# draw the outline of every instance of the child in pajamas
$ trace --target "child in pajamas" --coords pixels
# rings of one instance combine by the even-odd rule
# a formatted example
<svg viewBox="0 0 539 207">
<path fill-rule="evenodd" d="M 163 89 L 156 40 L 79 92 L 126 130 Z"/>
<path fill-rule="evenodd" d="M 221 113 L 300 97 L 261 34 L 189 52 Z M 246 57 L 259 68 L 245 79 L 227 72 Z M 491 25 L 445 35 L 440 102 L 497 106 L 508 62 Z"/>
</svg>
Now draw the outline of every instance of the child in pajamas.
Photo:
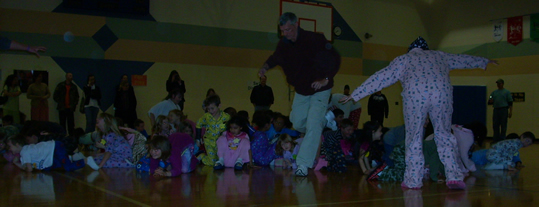
<svg viewBox="0 0 539 207">
<path fill-rule="evenodd" d="M 250 146 L 250 142 L 249 137 L 247 133 L 248 128 L 243 118 L 235 116 L 233 117 L 226 123 L 227 127 L 227 131 L 222 134 L 217 140 L 217 153 L 219 160 L 215 163 L 214 168 L 216 170 L 221 170 L 225 167 L 232 167 L 236 170 L 242 170 L 244 163 L 248 163 L 250 160 L 249 154 Z"/>
<path fill-rule="evenodd" d="M 277 141 L 277 145 L 275 147 L 275 151 L 277 155 L 283 156 L 283 167 L 288 168 L 296 169 L 297 167 L 296 160 L 299 149 L 301 145 L 301 140 L 302 142 L 303 138 L 301 138 L 294 140 L 293 139 L 290 135 L 286 134 L 281 134 L 280 138 L 279 136 L 279 141 Z"/>
<path fill-rule="evenodd" d="M 327 131 L 323 133 L 324 138 L 321 149 L 321 154 L 327 162 L 327 170 L 331 172 L 344 172 L 347 170 L 346 163 L 345 155 L 342 149 L 341 143 L 342 140 L 352 138 L 354 131 L 353 123 L 350 119 L 345 119 L 341 121 L 341 125 L 339 129 L 335 131 Z"/>
<path fill-rule="evenodd" d="M 519 139 L 510 139 L 501 141 L 494 144 L 491 148 L 486 151 L 486 159 L 489 163 L 483 168 L 488 170 L 499 169 L 516 170 L 516 162 L 514 162 L 514 156 L 518 153 L 520 148 L 526 147 L 531 145 L 535 139 L 535 135 L 530 132 L 526 132 L 521 135 Z"/>
<path fill-rule="evenodd" d="M 80 169 L 87 165 L 88 165 L 94 169 L 98 168 L 92 157 L 85 158 L 74 161 L 72 161 L 68 155 L 64 145 L 62 142 L 52 140 L 35 144 L 26 144 L 25 137 L 19 134 L 8 138 L 7 143 L 11 152 L 14 154 L 20 154 L 20 158 L 14 158 L 13 163 L 20 168 L 28 172 L 32 172 L 34 170 L 32 169 L 49 171 L 48 170 L 62 169 L 66 171 L 72 171 Z"/>
<path fill-rule="evenodd" d="M 456 139 L 451 133 L 452 99 L 452 87 L 450 82 L 449 73 L 452 69 L 465 68 L 481 68 L 486 69 L 487 64 L 497 62 L 485 58 L 459 54 L 451 54 L 439 51 L 428 50 L 428 46 L 423 38 L 419 37 L 410 46 L 407 54 L 395 58 L 387 67 L 382 69 L 371 76 L 349 96 L 340 100 L 346 102 L 352 99 L 358 101 L 363 98 L 395 83 L 400 80 L 402 87 L 403 107 L 406 131 L 406 169 L 402 188 L 418 188 L 422 187 L 424 159 L 422 151 L 423 126 L 428 114 L 434 126 L 436 143 L 441 160 L 445 167 L 448 187 L 452 189 L 464 189 L 463 175 L 456 164 L 455 159 Z"/>
<path fill-rule="evenodd" d="M 127 161 L 132 159 L 132 150 L 130 145 L 128 141 L 123 137 L 123 133 L 118 129 L 116 118 L 110 114 L 106 113 L 101 113 L 98 117 L 96 127 L 100 133 L 100 134 L 105 141 L 105 145 L 98 141 L 96 144 L 97 147 L 105 149 L 105 153 L 98 154 L 94 156 L 95 161 L 99 166 L 99 168 L 116 168 L 114 167 L 126 168 L 135 167 Z"/>
<path fill-rule="evenodd" d="M 189 135 L 182 133 L 174 133 L 167 137 L 159 135 L 155 136 L 154 139 L 150 140 L 148 144 L 150 147 L 150 173 L 157 177 L 157 176 L 170 177 L 175 177 L 181 174 L 192 172 L 196 168 L 198 161 L 194 154 L 194 148 L 195 144 L 193 139 Z"/>
<path fill-rule="evenodd" d="M 276 147 L 277 143 L 270 143 L 266 133 L 270 128 L 271 124 L 271 117 L 263 111 L 256 111 L 253 115 L 253 123 L 258 129 L 253 135 L 250 143 L 251 153 L 251 158 L 252 164 L 259 166 L 267 166 L 271 164 L 274 160 L 278 158 L 282 158 L 282 156 L 277 155 L 276 151 Z"/>
<path fill-rule="evenodd" d="M 226 113 L 223 112 L 220 108 L 221 104 L 220 99 L 218 95 L 212 95 L 207 98 L 204 102 L 207 111 L 198 121 L 196 127 L 196 132 L 197 140 L 201 140 L 202 128 L 207 129 L 203 136 L 203 143 L 206 150 L 206 154 L 203 154 L 198 157 L 202 162 L 204 164 L 210 166 L 214 166 L 216 161 L 218 161 L 217 148 L 217 140 L 226 129 L 226 122 L 230 120 L 230 116 Z"/>
</svg>

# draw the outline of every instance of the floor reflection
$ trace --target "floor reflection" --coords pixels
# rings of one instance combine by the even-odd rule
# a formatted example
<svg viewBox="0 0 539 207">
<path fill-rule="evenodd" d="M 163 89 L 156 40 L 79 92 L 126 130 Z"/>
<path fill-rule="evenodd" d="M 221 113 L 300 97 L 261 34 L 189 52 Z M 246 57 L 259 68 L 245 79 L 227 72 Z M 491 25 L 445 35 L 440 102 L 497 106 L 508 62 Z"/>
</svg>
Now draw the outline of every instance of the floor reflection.
<svg viewBox="0 0 539 207">
<path fill-rule="evenodd" d="M 277 177 L 283 176 L 278 170 L 276 174 L 271 168 L 263 167 L 265 168 L 257 168 L 250 170 L 250 178 L 251 176 L 250 183 L 250 197 L 255 200 L 258 200 L 268 198 L 273 198 L 276 193 L 275 182 L 276 184 Z M 280 188 L 281 193 L 288 190 Z M 284 199 L 289 199 L 288 197 Z"/>
<path fill-rule="evenodd" d="M 422 191 L 421 189 L 403 189 L 403 193 L 404 203 L 406 207 L 421 207 L 423 206 L 423 202 Z"/>
<path fill-rule="evenodd" d="M 250 190 L 249 181 L 250 175 L 241 171 L 237 171 L 232 168 L 226 168 L 223 170 L 214 172 L 217 179 L 217 184 L 216 188 L 217 194 L 224 202 L 228 199 L 237 200 L 247 200 Z"/>
<path fill-rule="evenodd" d="M 456 191 L 454 192 L 448 193 L 445 197 L 445 206 L 448 207 L 467 207 L 471 206 L 471 203 L 467 196 L 467 192 L 465 191 Z"/>
<path fill-rule="evenodd" d="M 134 187 L 135 183 L 139 183 L 136 177 L 136 170 L 129 168 L 103 168 L 96 171 L 94 171 L 87 175 L 85 180 L 89 183 L 97 186 L 101 186 L 109 190 L 122 192 L 128 195 L 134 195 Z"/>
<path fill-rule="evenodd" d="M 347 173 L 331 173 L 323 171 L 309 171 L 308 177 L 296 177 L 292 169 L 274 168 L 249 168 L 239 171 L 229 168 L 215 172 L 212 167 L 200 166 L 193 173 L 185 174 L 172 178 L 153 177 L 146 172 L 140 172 L 133 169 L 117 168 L 95 170 L 85 169 L 73 172 L 58 171 L 25 173 L 10 163 L 0 163 L 0 186 L 1 190 L 0 206 L 72 206 L 83 205 L 112 206 L 283 206 L 436 206 L 453 206 L 457 207 L 478 206 L 535 206 L 535 195 L 539 190 L 539 179 L 534 175 L 539 168 L 529 163 L 527 168 L 520 172 L 497 170 L 488 171 L 478 170 L 465 178 L 467 189 L 463 191 L 449 190 L 445 184 L 427 181 L 420 190 L 402 189 L 399 182 L 390 182 L 368 181 L 357 166 L 352 166 Z"/>
<path fill-rule="evenodd" d="M 39 202 L 51 202 L 56 200 L 56 196 L 54 182 L 53 178 L 51 175 L 44 173 L 20 173 L 17 179 L 20 179 L 20 194 L 26 198 L 35 200 Z"/>
</svg>

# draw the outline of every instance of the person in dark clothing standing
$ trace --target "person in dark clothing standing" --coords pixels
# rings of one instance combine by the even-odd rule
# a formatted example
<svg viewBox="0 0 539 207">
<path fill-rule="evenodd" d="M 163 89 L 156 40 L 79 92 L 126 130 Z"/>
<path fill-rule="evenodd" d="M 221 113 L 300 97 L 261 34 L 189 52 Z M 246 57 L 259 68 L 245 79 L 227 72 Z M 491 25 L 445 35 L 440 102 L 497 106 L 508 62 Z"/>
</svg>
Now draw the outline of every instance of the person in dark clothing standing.
<svg viewBox="0 0 539 207">
<path fill-rule="evenodd" d="M 58 84 L 55 89 L 53 97 L 54 101 L 57 102 L 57 110 L 59 111 L 60 125 L 71 135 L 74 129 L 74 111 L 75 111 L 79 101 L 79 96 L 77 86 L 73 82 L 73 73 L 66 73 L 66 80 Z M 67 121 L 67 128 L 66 125 L 66 119 Z"/>
<path fill-rule="evenodd" d="M 169 75 L 169 77 L 166 83 L 166 89 L 168 93 L 169 93 L 175 89 L 179 89 L 181 93 L 182 97 L 186 97 L 183 95 L 186 93 L 186 89 L 184 81 L 181 78 L 179 74 L 176 70 L 173 70 Z M 182 110 L 183 112 L 184 107 L 185 99 L 181 99 L 183 100 L 178 104 L 180 106 L 180 110 Z"/>
<path fill-rule="evenodd" d="M 389 109 L 388 105 L 388 101 L 385 95 L 380 92 L 382 91 L 379 91 L 374 94 L 370 96 L 368 103 L 368 113 L 371 117 L 371 121 L 376 121 L 381 125 L 383 126 L 384 118 L 388 118 L 388 113 Z"/>
<path fill-rule="evenodd" d="M 295 172 L 296 176 L 307 176 L 308 172 L 308 168 L 312 168 L 319 146 L 321 139 L 320 139 L 323 127 L 326 123 L 324 117 L 327 110 L 328 102 L 334 82 L 333 79 L 339 69 L 341 61 L 341 57 L 330 42 L 322 34 L 304 30 L 298 26 L 298 19 L 296 15 L 287 11 L 280 18 L 279 23 L 279 27 L 283 34 L 283 38 L 279 42 L 275 51 L 266 61 L 259 71 L 259 76 L 263 77 L 268 70 L 278 65 L 281 66 L 289 84 L 295 87 L 295 92 L 290 119 L 293 125 L 296 130 L 306 134 L 298 153 L 296 161 L 298 166 Z"/>
<path fill-rule="evenodd" d="M 88 75 L 87 84 L 83 89 L 85 97 L 84 98 L 84 112 L 86 116 L 86 127 L 85 132 L 87 133 L 95 131 L 96 125 L 97 116 L 99 112 L 100 108 L 100 104 L 101 94 L 100 88 L 95 84 L 96 82 L 95 76 L 92 74 Z"/>
<path fill-rule="evenodd" d="M 512 117 L 513 105 L 513 99 L 510 91 L 504 88 L 504 80 L 499 78 L 496 82 L 498 89 L 492 92 L 489 98 L 488 103 L 493 105 L 494 108 L 493 113 L 493 141 L 497 142 L 506 139 L 506 134 L 508 119 Z"/>
<path fill-rule="evenodd" d="M 272 88 L 266 85 L 267 76 L 262 76 L 264 77 L 260 77 L 260 84 L 254 87 L 250 96 L 250 100 L 253 105 L 254 105 L 255 109 L 255 111 L 265 110 L 269 110 L 271 106 L 274 102 L 274 97 L 273 93 Z"/>
<path fill-rule="evenodd" d="M 134 122 L 138 119 L 137 112 L 136 114 L 137 100 L 134 91 L 133 86 L 129 82 L 127 75 L 123 75 L 120 84 L 116 87 L 116 93 L 114 105 L 115 113 L 115 117 L 119 117 L 131 128 L 135 128 Z"/>
</svg>

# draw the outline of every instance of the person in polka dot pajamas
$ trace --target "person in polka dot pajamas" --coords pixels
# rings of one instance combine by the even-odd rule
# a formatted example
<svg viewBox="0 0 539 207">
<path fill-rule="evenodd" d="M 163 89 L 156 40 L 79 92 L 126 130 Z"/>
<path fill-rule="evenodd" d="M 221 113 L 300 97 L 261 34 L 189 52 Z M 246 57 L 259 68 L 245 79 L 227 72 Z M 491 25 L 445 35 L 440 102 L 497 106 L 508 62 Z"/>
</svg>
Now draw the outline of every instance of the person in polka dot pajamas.
<svg viewBox="0 0 539 207">
<path fill-rule="evenodd" d="M 450 82 L 449 72 L 454 69 L 466 68 L 470 69 L 479 68 L 486 69 L 488 63 L 498 64 L 497 62 L 486 58 L 460 54 L 451 54 L 440 51 L 429 50 L 428 46 L 423 38 L 419 37 L 410 45 L 408 53 L 394 59 L 387 67 L 382 69 L 371 76 L 348 97 L 343 97 L 341 101 L 346 102 L 352 99 L 356 101 L 383 89 L 399 81 L 402 85 L 403 108 L 406 131 L 406 169 L 402 188 L 421 188 L 425 162 L 422 150 L 423 126 L 428 115 L 434 126 L 436 143 L 441 160 L 445 167 L 445 172 L 447 179 L 447 186 L 452 189 L 462 189 L 466 187 L 463 181 L 464 176 L 456 163 L 456 139 L 451 133 L 451 119 L 453 111 L 453 88 Z"/>
</svg>

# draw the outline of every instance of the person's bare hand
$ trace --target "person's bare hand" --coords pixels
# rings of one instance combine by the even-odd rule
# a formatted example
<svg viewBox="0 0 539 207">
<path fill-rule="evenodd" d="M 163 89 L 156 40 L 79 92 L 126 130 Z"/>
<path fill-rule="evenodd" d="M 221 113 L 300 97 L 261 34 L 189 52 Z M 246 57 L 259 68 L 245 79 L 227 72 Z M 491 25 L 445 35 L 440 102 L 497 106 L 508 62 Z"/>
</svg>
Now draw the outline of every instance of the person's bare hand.
<svg viewBox="0 0 539 207">
<path fill-rule="evenodd" d="M 105 149 L 105 145 L 102 144 L 100 140 L 95 143 L 96 148 L 103 149 Z"/>
<path fill-rule="evenodd" d="M 36 57 L 40 57 L 39 52 L 45 52 L 47 48 L 42 46 L 29 46 L 27 51 L 31 53 L 35 53 L 34 54 L 38 56 Z"/>
<path fill-rule="evenodd" d="M 509 165 L 508 168 L 509 171 L 517 171 L 517 169 Z"/>
<path fill-rule="evenodd" d="M 328 79 L 324 79 L 322 80 L 313 82 L 311 85 L 312 88 L 316 90 L 315 91 L 320 89 L 321 88 L 327 85 L 329 81 Z"/>
<path fill-rule="evenodd" d="M 346 103 L 351 100 L 352 100 L 352 96 L 346 96 L 342 97 L 339 101 L 339 102 L 344 104 L 345 103 Z"/>
<path fill-rule="evenodd" d="M 133 133 L 137 130 L 127 127 L 119 126 L 118 128 L 129 132 L 132 133 Z"/>
<path fill-rule="evenodd" d="M 488 60 L 490 61 L 486 64 L 491 63 L 495 65 L 499 65 L 498 61 L 496 60 Z M 486 71 L 488 67 L 485 67 L 485 71 Z"/>
<path fill-rule="evenodd" d="M 365 175 L 369 175 L 375 170 L 373 167 L 372 169 L 368 169 L 363 172 Z"/>
<path fill-rule="evenodd" d="M 163 168 L 159 168 L 155 170 L 154 175 L 156 177 L 161 176 L 165 176 L 166 174 Z"/>
<path fill-rule="evenodd" d="M 260 69 L 258 74 L 260 78 L 264 77 L 266 72 L 267 72 L 267 70 L 265 66 L 261 68 Z"/>
<path fill-rule="evenodd" d="M 291 162 L 289 160 L 285 159 L 284 158 L 283 164 L 283 168 L 288 168 L 292 166 Z"/>
</svg>

